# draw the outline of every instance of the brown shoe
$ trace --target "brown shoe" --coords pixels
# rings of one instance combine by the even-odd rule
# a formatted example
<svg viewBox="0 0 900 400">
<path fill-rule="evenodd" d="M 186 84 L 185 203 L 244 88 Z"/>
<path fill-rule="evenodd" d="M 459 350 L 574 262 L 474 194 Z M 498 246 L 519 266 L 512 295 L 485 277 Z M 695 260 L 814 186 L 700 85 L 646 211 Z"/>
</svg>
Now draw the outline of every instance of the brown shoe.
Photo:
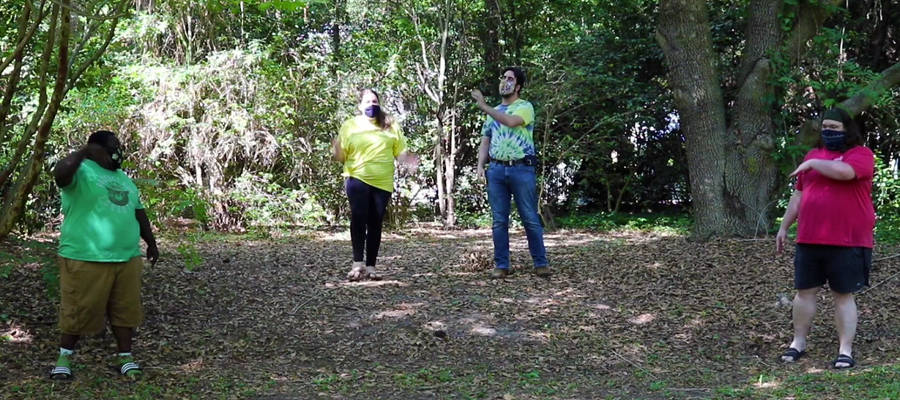
<svg viewBox="0 0 900 400">
<path fill-rule="evenodd" d="M 544 278 L 549 278 L 552 274 L 552 273 L 549 267 L 539 267 L 534 269 L 534 272 L 536 276 Z"/>
<path fill-rule="evenodd" d="M 489 276 L 493 279 L 502 279 L 508 276 L 509 274 L 509 269 L 494 268 Z"/>
</svg>

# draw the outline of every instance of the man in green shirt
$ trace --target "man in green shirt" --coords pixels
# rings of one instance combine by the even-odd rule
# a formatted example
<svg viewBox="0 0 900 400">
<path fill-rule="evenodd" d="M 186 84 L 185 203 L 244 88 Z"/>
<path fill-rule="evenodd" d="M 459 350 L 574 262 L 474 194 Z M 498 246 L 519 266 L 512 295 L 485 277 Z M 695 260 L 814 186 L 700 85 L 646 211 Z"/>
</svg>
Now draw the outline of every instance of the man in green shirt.
<svg viewBox="0 0 900 400">
<path fill-rule="evenodd" d="M 158 248 L 136 186 L 120 168 L 123 157 L 120 143 L 113 132 L 97 131 L 90 136 L 87 145 L 58 162 L 53 172 L 55 180 L 61 191 L 62 212 L 64 216 L 59 242 L 60 298 L 59 326 L 61 333 L 59 357 L 49 376 L 54 379 L 72 379 L 70 357 L 80 336 L 98 333 L 103 330 L 107 317 L 118 346 L 118 370 L 122 375 L 134 378 L 142 372 L 131 353 L 134 329 L 144 320 L 140 297 L 142 263 L 139 242 L 141 237 L 147 243 L 147 257 L 154 265 L 159 256 Z"/>
</svg>

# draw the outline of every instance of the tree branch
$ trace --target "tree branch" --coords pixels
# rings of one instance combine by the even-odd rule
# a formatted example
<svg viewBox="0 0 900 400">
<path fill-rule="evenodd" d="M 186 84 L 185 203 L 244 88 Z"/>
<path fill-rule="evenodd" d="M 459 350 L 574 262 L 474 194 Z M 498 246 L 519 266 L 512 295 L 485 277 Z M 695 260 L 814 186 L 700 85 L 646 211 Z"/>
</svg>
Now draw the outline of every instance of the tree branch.
<svg viewBox="0 0 900 400">
<path fill-rule="evenodd" d="M 46 91 L 48 84 L 47 72 L 49 68 L 49 64 L 51 59 L 56 38 L 56 31 L 58 26 L 59 6 L 55 5 L 53 7 L 48 34 L 48 39 L 42 55 L 40 67 L 38 75 L 40 76 L 38 105 L 32 116 L 31 120 L 24 130 L 22 137 L 16 148 L 15 152 L 3 169 L 0 173 L 0 188 L 5 187 L 5 184 L 19 164 L 36 130 L 47 104 L 47 96 Z M 2 198 L 6 198 L 6 192 L 4 189 L 0 194 Z"/>
<path fill-rule="evenodd" d="M 865 88 L 861 89 L 854 95 L 840 103 L 838 106 L 843 109 L 852 117 L 856 116 L 876 102 L 876 100 L 891 88 L 900 84 L 900 61 L 892 66 L 884 70 L 878 78 L 868 84 Z M 811 146 L 819 138 L 820 122 L 818 119 L 811 119 L 806 122 L 801 130 L 798 140 L 801 145 Z"/>
<path fill-rule="evenodd" d="M 818 31 L 829 15 L 830 9 L 836 7 L 845 0 L 828 0 L 821 3 L 823 4 L 811 4 L 805 2 L 799 6 L 796 14 L 798 19 L 785 42 L 787 53 L 792 66 L 805 55 L 806 44 Z"/>
<path fill-rule="evenodd" d="M 84 72 L 104 54 L 114 37 L 119 20 L 118 18 L 112 20 L 112 22 L 103 44 L 100 48 L 96 49 L 93 53 L 75 72 L 70 75 L 68 84 L 66 88 L 66 92 L 71 89 Z M 82 44 L 87 41 L 86 37 L 73 54 L 72 61 L 70 67 L 74 66 L 74 61 L 77 56 L 77 52 L 80 51 Z M 128 0 L 121 0 L 116 11 L 121 12 Z"/>
<path fill-rule="evenodd" d="M 0 72 L 4 71 L 14 59 L 15 55 L 21 52 L 30 40 L 43 18 L 45 14 L 43 8 L 43 1 L 41 4 L 41 10 L 38 16 L 28 29 L 26 33 L 18 43 L 12 54 L 3 61 L 0 65 Z M 27 10 L 32 10 L 34 6 L 26 5 Z M 25 12 L 30 12 L 26 10 Z"/>
</svg>

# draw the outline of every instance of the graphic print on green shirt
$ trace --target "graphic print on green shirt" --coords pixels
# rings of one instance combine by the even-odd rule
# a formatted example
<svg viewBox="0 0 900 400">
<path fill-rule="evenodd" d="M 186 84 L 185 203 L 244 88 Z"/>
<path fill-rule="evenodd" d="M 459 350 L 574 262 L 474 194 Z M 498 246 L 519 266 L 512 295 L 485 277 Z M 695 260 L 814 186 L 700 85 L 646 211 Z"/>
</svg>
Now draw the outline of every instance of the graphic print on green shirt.
<svg viewBox="0 0 900 400">
<path fill-rule="evenodd" d="M 508 127 L 488 116 L 482 128 L 482 136 L 490 138 L 489 154 L 491 158 L 502 160 L 517 160 L 530 155 L 536 155 L 533 134 L 535 116 L 533 107 L 531 103 L 522 99 L 518 99 L 509 105 L 501 104 L 495 107 L 495 109 L 506 114 L 520 116 L 525 124 L 515 127 Z"/>
<path fill-rule="evenodd" d="M 135 210 L 144 208 L 140 202 L 138 189 L 127 175 L 120 170 L 112 171 L 102 167 L 92 160 L 83 160 L 68 186 L 61 188 L 62 211 L 64 216 L 59 242 L 59 255 L 66 258 L 83 261 L 100 262 L 125 262 L 140 254 L 139 240 L 140 230 L 135 214 Z"/>
</svg>

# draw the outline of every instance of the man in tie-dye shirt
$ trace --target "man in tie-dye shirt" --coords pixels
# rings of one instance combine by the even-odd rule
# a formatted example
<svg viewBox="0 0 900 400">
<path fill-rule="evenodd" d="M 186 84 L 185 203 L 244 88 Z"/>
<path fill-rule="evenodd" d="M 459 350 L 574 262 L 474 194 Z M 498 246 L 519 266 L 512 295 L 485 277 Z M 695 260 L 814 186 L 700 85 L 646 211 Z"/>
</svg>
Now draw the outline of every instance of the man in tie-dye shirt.
<svg viewBox="0 0 900 400">
<path fill-rule="evenodd" d="M 501 104 L 495 107 L 487 105 L 481 92 L 476 89 L 472 91 L 472 96 L 481 110 L 488 115 L 482 129 L 482 138 L 478 156 L 477 175 L 486 177 L 489 201 L 492 212 L 492 230 L 495 267 L 491 275 L 494 278 L 505 278 L 509 273 L 509 220 L 511 199 L 515 200 L 519 214 L 525 228 L 530 253 L 532 257 L 536 275 L 546 278 L 551 274 L 543 241 L 543 228 L 537 208 L 536 168 L 537 160 L 533 136 L 535 117 L 532 104 L 518 97 L 526 81 L 525 73 L 518 67 L 507 67 L 500 77 L 499 92 L 502 98 Z M 484 166 L 489 161 L 489 168 L 485 171 Z"/>
</svg>

